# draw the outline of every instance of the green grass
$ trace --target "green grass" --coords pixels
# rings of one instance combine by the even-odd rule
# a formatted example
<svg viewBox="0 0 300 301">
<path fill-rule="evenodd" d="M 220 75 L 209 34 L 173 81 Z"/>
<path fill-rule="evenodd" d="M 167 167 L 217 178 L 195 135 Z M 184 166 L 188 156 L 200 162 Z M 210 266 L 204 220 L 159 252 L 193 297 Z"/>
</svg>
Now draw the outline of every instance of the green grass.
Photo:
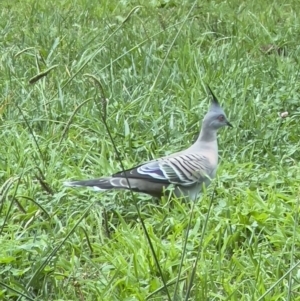
<svg viewBox="0 0 300 301">
<path fill-rule="evenodd" d="M 1 1 L 0 38 L 0 140 L 0 300 L 159 300 L 168 300 L 168 295 L 163 288 L 163 278 L 168 285 L 170 300 L 300 300 L 300 263 L 299 200 L 300 195 L 299 90 L 299 61 L 300 5 L 297 0 L 273 1 L 208 1 L 198 2 L 173 0 L 169 1 L 94 1 L 5 1 Z M 234 127 L 219 132 L 220 164 L 217 178 L 202 196 L 191 214 L 191 204 L 163 199 L 157 202 L 146 196 L 114 191 L 100 194 L 88 190 L 64 188 L 62 184 L 65 180 L 97 177 L 119 171 L 122 167 L 102 119 L 101 96 L 107 97 L 107 125 L 125 168 L 150 159 L 183 149 L 190 145 L 198 134 L 200 122 L 208 107 L 209 99 L 205 87 L 207 83 L 212 87 Z M 157 265 L 140 220 L 144 223 L 160 268 Z M 267 53 L 262 49 L 270 43 L 280 49 Z M 37 80 L 35 76 L 53 67 L 47 75 Z M 92 78 L 87 73 L 101 81 L 103 93 Z M 290 116 L 283 119 L 277 114 L 288 111 Z M 174 294 L 176 280 L 178 284 L 176 298 Z"/>
</svg>

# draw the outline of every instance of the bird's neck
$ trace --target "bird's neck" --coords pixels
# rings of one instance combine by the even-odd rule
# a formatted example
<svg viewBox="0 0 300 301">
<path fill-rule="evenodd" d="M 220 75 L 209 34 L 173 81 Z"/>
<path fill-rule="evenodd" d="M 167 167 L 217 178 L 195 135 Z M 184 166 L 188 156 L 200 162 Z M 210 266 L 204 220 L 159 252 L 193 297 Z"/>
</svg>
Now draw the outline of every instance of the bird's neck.
<svg viewBox="0 0 300 301">
<path fill-rule="evenodd" d="M 199 142 L 210 142 L 217 141 L 217 131 L 213 129 L 201 129 L 201 131 L 197 140 Z"/>
</svg>

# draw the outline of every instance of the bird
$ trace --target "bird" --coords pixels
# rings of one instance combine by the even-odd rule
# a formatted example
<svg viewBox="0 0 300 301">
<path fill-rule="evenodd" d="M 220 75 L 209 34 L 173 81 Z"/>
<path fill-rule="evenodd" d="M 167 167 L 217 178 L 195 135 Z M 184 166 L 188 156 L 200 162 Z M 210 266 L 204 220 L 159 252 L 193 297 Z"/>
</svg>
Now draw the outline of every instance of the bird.
<svg viewBox="0 0 300 301">
<path fill-rule="evenodd" d="M 174 196 L 187 198 L 193 201 L 196 200 L 203 188 L 203 185 L 208 186 L 213 178 L 215 177 L 218 165 L 218 152 L 217 133 L 220 128 L 227 126 L 232 127 L 211 88 L 208 85 L 208 89 L 211 95 L 211 105 L 202 122 L 202 126 L 198 138 L 191 146 L 184 150 L 140 164 L 130 169 L 115 173 L 110 176 L 87 180 L 69 181 L 64 183 L 65 186 L 72 187 L 91 187 L 98 191 L 117 189 L 131 190 L 134 192 L 144 193 L 160 199 L 164 195 L 167 188 L 172 187 Z"/>
</svg>

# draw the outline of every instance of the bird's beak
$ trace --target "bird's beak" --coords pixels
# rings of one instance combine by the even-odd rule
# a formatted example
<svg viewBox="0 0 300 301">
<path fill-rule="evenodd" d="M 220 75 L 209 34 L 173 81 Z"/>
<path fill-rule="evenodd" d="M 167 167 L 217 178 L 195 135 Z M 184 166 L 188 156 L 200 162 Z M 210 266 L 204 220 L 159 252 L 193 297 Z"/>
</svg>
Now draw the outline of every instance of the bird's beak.
<svg viewBox="0 0 300 301">
<path fill-rule="evenodd" d="M 227 122 L 227 126 L 232 127 L 234 126 L 228 121 Z"/>
</svg>

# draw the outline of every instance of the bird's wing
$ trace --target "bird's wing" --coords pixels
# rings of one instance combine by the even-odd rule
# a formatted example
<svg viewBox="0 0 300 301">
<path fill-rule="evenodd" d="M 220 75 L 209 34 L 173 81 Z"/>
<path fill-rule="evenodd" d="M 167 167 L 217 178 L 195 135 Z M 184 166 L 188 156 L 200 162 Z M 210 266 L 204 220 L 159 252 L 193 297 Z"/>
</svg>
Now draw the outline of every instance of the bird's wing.
<svg viewBox="0 0 300 301">
<path fill-rule="evenodd" d="M 167 157 L 151 161 L 128 170 L 114 174 L 112 177 L 133 178 L 147 180 L 151 182 L 166 184 L 166 185 L 171 184 L 184 186 L 188 186 L 206 181 L 208 177 L 211 177 L 215 169 L 212 165 L 207 157 L 202 154 L 196 153 L 183 154 L 185 153 L 172 157 Z"/>
</svg>

